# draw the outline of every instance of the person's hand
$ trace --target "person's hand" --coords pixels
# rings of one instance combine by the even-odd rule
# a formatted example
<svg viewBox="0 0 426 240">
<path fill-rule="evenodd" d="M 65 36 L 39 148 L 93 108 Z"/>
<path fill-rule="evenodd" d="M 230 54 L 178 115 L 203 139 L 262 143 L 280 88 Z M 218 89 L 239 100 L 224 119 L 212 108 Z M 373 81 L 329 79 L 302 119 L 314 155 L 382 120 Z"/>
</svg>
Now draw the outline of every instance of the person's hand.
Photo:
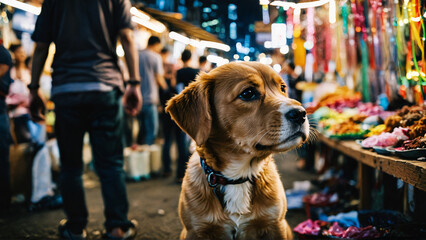
<svg viewBox="0 0 426 240">
<path fill-rule="evenodd" d="M 126 113 L 130 115 L 131 116 L 136 116 L 139 112 L 141 110 L 142 104 L 142 97 L 141 90 L 139 85 L 130 85 L 130 84 L 126 86 L 126 89 L 123 98 L 123 105 Z"/>
<path fill-rule="evenodd" d="M 36 90 L 31 90 L 30 93 L 30 100 L 29 107 L 31 119 L 35 122 L 45 121 L 45 112 L 46 108 L 45 105 L 45 101 L 41 94 L 39 90 L 38 89 Z"/>
</svg>

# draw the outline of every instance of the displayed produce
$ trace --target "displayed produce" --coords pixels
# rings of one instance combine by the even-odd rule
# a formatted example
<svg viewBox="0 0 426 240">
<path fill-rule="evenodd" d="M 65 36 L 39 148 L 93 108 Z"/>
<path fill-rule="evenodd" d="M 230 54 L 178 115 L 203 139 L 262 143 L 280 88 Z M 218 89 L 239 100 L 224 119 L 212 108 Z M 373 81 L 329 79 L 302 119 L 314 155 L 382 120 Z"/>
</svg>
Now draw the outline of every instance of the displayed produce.
<svg viewBox="0 0 426 240">
<path fill-rule="evenodd" d="M 322 107 L 316 110 L 313 114 L 313 118 L 318 121 L 318 125 L 319 131 L 332 138 L 345 139 L 355 139 L 364 138 L 369 132 L 372 129 L 382 122 L 384 118 L 394 113 L 385 111 L 379 106 L 369 103 L 363 103 L 359 102 L 355 104 L 355 108 L 334 109 L 329 107 Z M 378 129 L 374 129 L 375 133 L 380 134 L 386 126 L 383 126 Z"/>
<path fill-rule="evenodd" d="M 423 137 L 426 133 L 426 106 L 420 107 L 422 106 L 411 106 L 413 107 L 404 106 L 402 109 L 398 110 L 396 114 L 389 117 L 385 120 L 386 129 L 384 130 L 387 132 L 391 132 L 394 128 L 399 127 L 404 127 L 410 129 L 409 134 L 410 139 L 413 139 L 417 137 Z"/>
<path fill-rule="evenodd" d="M 392 133 L 384 132 L 383 132 L 379 135 L 374 135 L 370 137 L 367 138 L 361 142 L 362 147 L 366 148 L 381 147 L 387 147 L 394 146 L 400 141 L 406 140 L 409 138 L 408 135 L 409 129 L 407 128 L 403 128 L 399 127 L 394 129 Z"/>
<path fill-rule="evenodd" d="M 362 227 L 360 228 L 353 226 L 346 228 L 341 227 L 336 221 L 332 223 L 319 220 L 311 221 L 313 220 L 309 219 L 296 226 L 293 230 L 297 233 L 301 235 L 315 236 L 324 237 L 337 237 L 347 239 L 371 239 L 383 237 L 386 232 L 384 231 L 379 231 L 376 227 L 370 226 Z"/>
<path fill-rule="evenodd" d="M 407 140 L 403 142 L 402 146 L 397 149 L 399 150 L 406 150 L 415 149 L 419 149 L 423 148 L 426 149 L 426 136 L 422 137 L 418 137 L 414 139 L 410 140 Z"/>
</svg>

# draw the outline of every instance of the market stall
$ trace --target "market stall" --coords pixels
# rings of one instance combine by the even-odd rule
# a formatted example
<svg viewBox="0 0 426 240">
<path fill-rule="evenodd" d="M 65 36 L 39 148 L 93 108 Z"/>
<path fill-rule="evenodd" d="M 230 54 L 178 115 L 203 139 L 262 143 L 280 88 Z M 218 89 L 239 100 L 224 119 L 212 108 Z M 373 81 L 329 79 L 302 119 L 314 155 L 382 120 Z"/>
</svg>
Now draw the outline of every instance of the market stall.
<svg viewBox="0 0 426 240">
<path fill-rule="evenodd" d="M 307 216 L 312 217 L 294 229 L 300 237 L 313 236 L 349 238 L 392 236 L 392 230 L 396 225 L 381 226 L 371 223 L 379 233 L 363 224 L 347 225 L 321 222 L 321 214 L 334 214 L 347 211 L 356 205 L 358 210 L 365 209 L 379 210 L 386 209 L 396 210 L 421 222 L 426 212 L 423 202 L 426 196 L 426 117 L 425 96 L 426 88 L 425 33 L 426 4 L 424 0 L 383 1 L 367 0 L 336 1 L 332 0 L 291 2 L 261 0 L 263 16 L 263 22 L 257 24 L 259 33 L 270 32 L 271 40 L 263 42 L 266 49 L 279 50 L 285 62 L 275 62 L 282 66 L 273 66 L 298 91 L 303 91 L 298 97 L 311 114 L 309 118 L 311 125 L 318 131 L 316 144 L 301 151 L 315 151 L 314 165 L 316 172 L 320 174 L 321 191 L 312 195 L 305 202 L 305 207 L 310 206 Z M 278 25 L 287 32 L 274 43 L 274 36 L 280 33 L 274 31 Z M 358 235 L 342 234 L 354 230 Z M 289 72 L 287 65 L 296 65 Z M 346 189 L 355 189 L 354 193 Z M 357 229 L 349 229 L 356 225 Z"/>
</svg>

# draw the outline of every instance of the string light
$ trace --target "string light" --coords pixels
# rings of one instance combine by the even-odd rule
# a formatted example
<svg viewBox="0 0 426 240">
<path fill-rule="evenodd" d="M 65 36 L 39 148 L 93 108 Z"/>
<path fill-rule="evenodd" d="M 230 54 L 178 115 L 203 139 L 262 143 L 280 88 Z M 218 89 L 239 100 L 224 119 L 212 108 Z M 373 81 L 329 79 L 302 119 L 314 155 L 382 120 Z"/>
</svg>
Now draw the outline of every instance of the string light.
<svg viewBox="0 0 426 240">
<path fill-rule="evenodd" d="M 329 3 L 329 21 L 332 25 L 333 24 L 336 22 L 336 4 L 335 0 L 330 0 Z"/>
<path fill-rule="evenodd" d="M 134 22 L 139 24 L 143 26 L 156 32 L 161 33 L 165 31 L 166 29 L 166 27 L 161 23 L 157 21 L 150 20 L 148 21 L 135 16 L 132 16 L 131 20 Z"/>
<path fill-rule="evenodd" d="M 130 13 L 137 17 L 138 17 L 143 20 L 147 21 L 150 20 L 150 17 L 146 14 L 134 7 L 133 6 L 130 10 Z"/>
<path fill-rule="evenodd" d="M 327 3 L 329 3 L 330 0 L 318 0 L 320 1 L 305 2 L 299 3 L 280 1 L 275 1 L 271 3 L 270 4 L 270 5 L 274 6 L 278 6 L 289 9 L 290 7 L 294 9 L 299 8 L 301 9 L 313 7 L 318 7 L 323 5 Z"/>
<path fill-rule="evenodd" d="M 0 2 L 13 7 L 19 9 L 29 12 L 36 15 L 39 15 L 41 11 L 41 7 L 36 7 L 29 4 L 14 0 L 0 0 Z"/>
</svg>

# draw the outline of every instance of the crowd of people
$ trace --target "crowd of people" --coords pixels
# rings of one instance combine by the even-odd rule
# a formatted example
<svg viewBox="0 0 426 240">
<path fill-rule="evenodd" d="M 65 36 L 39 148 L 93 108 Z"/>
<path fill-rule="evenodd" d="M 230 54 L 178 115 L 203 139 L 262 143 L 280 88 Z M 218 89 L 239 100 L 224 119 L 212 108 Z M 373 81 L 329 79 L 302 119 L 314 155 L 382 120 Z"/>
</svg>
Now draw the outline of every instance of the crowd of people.
<svg viewBox="0 0 426 240">
<path fill-rule="evenodd" d="M 21 44 L 12 44 L 8 49 L 0 45 L 0 136 L 0 193 L 0 207 L 2 212 L 9 211 L 12 200 L 18 200 L 12 196 L 9 151 L 11 145 L 26 144 L 32 148 L 32 195 L 26 201 L 30 210 L 63 207 L 67 218 L 59 222 L 59 232 L 63 239 L 85 239 L 88 211 L 84 200 L 82 147 L 84 135 L 89 132 L 93 159 L 93 166 L 100 179 L 102 194 L 105 206 L 105 239 L 126 239 L 134 236 L 137 223 L 127 218 L 128 204 L 123 171 L 123 147 L 134 145 L 162 143 L 162 177 L 176 176 L 177 183 L 182 182 L 190 152 L 190 138 L 179 128 L 165 111 L 166 102 L 193 81 L 199 72 L 210 70 L 206 56 L 199 57 L 199 64 L 195 69 L 191 51 L 186 49 L 182 53 L 180 59 L 171 59 L 169 50 L 157 36 L 150 36 L 145 49 L 137 50 L 133 35 L 129 0 L 113 0 L 113 10 L 101 1 L 96 4 L 84 1 L 55 1 L 45 0 L 32 37 L 35 44 L 33 55 L 29 58 Z M 60 154 L 60 172 L 57 180 L 51 173 L 52 164 L 46 145 L 47 137 L 45 125 L 46 97 L 55 103 L 55 123 L 54 134 Z M 49 51 L 49 44 L 55 42 L 56 51 L 52 67 L 50 96 L 45 96 L 39 87 L 43 84 L 41 78 Z M 115 51 L 117 38 L 124 48 L 128 80 L 123 78 Z M 173 175 L 171 147 L 175 140 L 177 147 L 177 172 Z M 134 118 L 139 124 L 139 134 L 133 139 L 132 131 Z M 76 25 L 74 16 L 78 16 L 79 21 L 90 23 Z M 77 9 L 90 9 L 82 12 Z"/>
</svg>

